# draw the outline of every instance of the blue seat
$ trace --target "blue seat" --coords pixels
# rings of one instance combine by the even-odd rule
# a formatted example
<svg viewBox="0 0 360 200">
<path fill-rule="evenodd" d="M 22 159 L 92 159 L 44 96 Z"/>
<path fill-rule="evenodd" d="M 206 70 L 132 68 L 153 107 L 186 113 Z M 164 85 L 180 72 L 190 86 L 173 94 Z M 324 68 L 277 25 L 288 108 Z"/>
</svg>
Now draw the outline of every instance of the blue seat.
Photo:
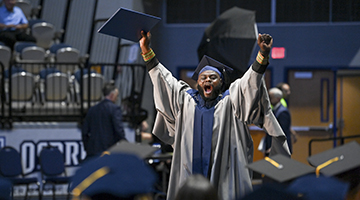
<svg viewBox="0 0 360 200">
<path fill-rule="evenodd" d="M 40 183 L 36 177 L 26 178 L 23 173 L 20 153 L 15 149 L 14 148 L 9 146 L 4 146 L 0 151 L 0 174 L 4 177 L 11 181 L 14 187 L 16 185 L 26 185 L 25 198 L 26 199 L 27 199 L 29 187 L 30 184 L 36 184 L 38 188 L 39 192 L 39 198 L 41 199 L 40 187 Z M 12 196 L 13 194 L 13 187 L 12 188 Z"/>
<path fill-rule="evenodd" d="M 53 73 L 57 73 L 61 71 L 57 69 L 52 67 L 53 68 L 48 68 L 44 69 L 39 72 L 40 79 L 44 79 L 45 80 L 47 76 Z"/>
<path fill-rule="evenodd" d="M 50 53 L 55 54 L 56 54 L 59 49 L 67 47 L 72 47 L 71 45 L 63 43 L 58 43 L 60 44 L 53 44 L 49 49 Z"/>
<path fill-rule="evenodd" d="M 37 46 L 36 45 L 36 43 L 32 42 L 16 42 L 14 46 L 14 49 L 16 53 L 21 54 L 23 49 L 27 47 Z"/>
<path fill-rule="evenodd" d="M 68 193 L 67 198 L 69 199 L 70 194 L 69 190 L 70 186 L 69 186 L 71 178 L 71 177 L 66 174 L 64 159 L 63 155 L 57 147 L 51 146 L 46 146 L 41 150 L 39 159 L 40 163 L 40 168 L 41 170 L 43 183 L 42 188 L 42 192 L 44 192 L 44 189 L 45 185 L 50 184 L 52 185 L 53 199 L 55 199 L 55 194 L 56 190 L 55 185 L 60 184 L 68 184 Z"/>
<path fill-rule="evenodd" d="M 81 71 L 80 69 L 78 70 L 74 73 L 74 76 L 77 82 L 80 83 Z M 85 75 L 88 74 L 88 69 L 86 68 L 83 69 L 83 74 L 81 75 Z M 91 70 L 90 74 L 91 73 L 98 73 L 94 70 Z"/>
<path fill-rule="evenodd" d="M 39 23 L 46 22 L 46 20 L 40 19 L 29 19 L 28 22 L 28 27 L 30 27 L 31 28 L 34 24 Z"/>
<path fill-rule="evenodd" d="M 11 70 L 11 75 L 16 74 L 14 73 L 25 72 L 27 71 L 20 67 L 12 67 Z M 4 76 L 5 78 L 9 78 L 9 69 L 8 69 L 4 71 Z"/>
<path fill-rule="evenodd" d="M 4 70 L 8 69 L 10 65 L 11 57 L 12 59 L 12 54 L 11 49 L 0 42 L 0 61 L 3 65 L 4 66 Z"/>
</svg>

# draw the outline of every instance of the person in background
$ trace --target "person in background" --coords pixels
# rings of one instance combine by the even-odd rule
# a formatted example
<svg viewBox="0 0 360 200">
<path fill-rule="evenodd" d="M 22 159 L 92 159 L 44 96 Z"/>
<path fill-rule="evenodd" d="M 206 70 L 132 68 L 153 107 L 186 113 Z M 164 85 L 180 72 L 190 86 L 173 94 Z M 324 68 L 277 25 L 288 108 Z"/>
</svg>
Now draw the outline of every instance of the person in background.
<svg viewBox="0 0 360 200">
<path fill-rule="evenodd" d="M 280 89 L 282 91 L 283 95 L 282 99 L 280 101 L 283 106 L 287 108 L 288 108 L 288 103 L 291 92 L 290 87 L 290 85 L 284 82 L 281 82 L 276 85 L 276 88 Z M 291 128 L 291 139 L 293 144 L 296 143 L 297 139 L 297 135 L 295 130 Z"/>
<path fill-rule="evenodd" d="M 291 153 L 292 153 L 291 129 L 291 117 L 290 113 L 287 108 L 282 105 L 281 100 L 283 96 L 282 91 L 279 89 L 275 87 L 276 88 L 272 88 L 269 90 L 269 94 L 271 105 L 272 105 L 274 114 L 281 127 L 287 138 L 288 145 Z M 272 138 L 273 137 L 268 134 L 267 133 L 265 140 L 265 156 L 269 156 L 269 155 L 271 148 Z"/>
<path fill-rule="evenodd" d="M 86 159 L 96 156 L 100 155 L 104 151 L 116 143 L 121 140 L 126 140 L 122 121 L 122 111 L 119 105 L 114 104 L 117 100 L 119 93 L 118 89 L 114 85 L 113 83 L 106 83 L 103 88 L 103 94 L 105 98 L 100 102 L 94 106 L 90 108 L 87 114 L 83 124 L 82 131 L 82 139 L 87 156 Z"/>
<path fill-rule="evenodd" d="M 281 90 L 283 94 L 283 96 L 281 100 L 281 102 L 284 107 L 288 107 L 287 102 L 289 99 L 289 95 L 290 97 L 291 92 L 289 84 L 282 82 L 281 82 L 277 84 L 276 87 L 277 88 Z"/>
<path fill-rule="evenodd" d="M 15 6 L 16 0 L 3 0 L 3 4 L 0 8 L 0 41 L 13 50 L 14 44 L 18 41 L 23 41 L 32 42 L 36 43 L 36 38 L 26 33 L 26 29 L 28 28 L 28 21 L 26 17 L 22 11 L 19 7 Z"/>
<path fill-rule="evenodd" d="M 176 195 L 175 200 L 219 200 L 218 194 L 216 189 L 210 182 L 210 181 L 203 176 L 199 174 L 189 176 L 183 185 L 181 186 Z"/>
<path fill-rule="evenodd" d="M 273 41 L 269 34 L 259 34 L 257 43 L 260 48 L 256 60 L 244 75 L 230 84 L 229 89 L 223 87 L 228 83 L 227 74 L 230 69 L 217 61 L 206 56 L 200 62 L 192 78 L 197 80 L 197 90 L 186 83 L 173 77 L 170 71 L 159 62 L 150 46 L 151 33 L 142 31 L 142 37 L 139 42 L 144 60 L 153 85 L 155 107 L 166 126 L 160 126 L 156 120 L 154 127 L 166 127 L 168 132 L 152 132 L 163 141 L 172 141 L 171 145 L 174 147 L 167 198 L 171 200 L 175 199 L 176 193 L 190 175 L 200 174 L 209 179 L 211 183 L 217 190 L 220 198 L 224 200 L 230 200 L 239 198 L 252 191 L 251 172 L 245 166 L 253 160 L 253 142 L 247 126 L 252 123 L 264 129 L 275 138 L 272 144 L 272 154 L 282 154 L 286 156 L 290 155 L 285 136 L 277 122 L 271 110 L 267 92 L 263 79 L 263 75 L 268 65 L 268 60 Z"/>
</svg>

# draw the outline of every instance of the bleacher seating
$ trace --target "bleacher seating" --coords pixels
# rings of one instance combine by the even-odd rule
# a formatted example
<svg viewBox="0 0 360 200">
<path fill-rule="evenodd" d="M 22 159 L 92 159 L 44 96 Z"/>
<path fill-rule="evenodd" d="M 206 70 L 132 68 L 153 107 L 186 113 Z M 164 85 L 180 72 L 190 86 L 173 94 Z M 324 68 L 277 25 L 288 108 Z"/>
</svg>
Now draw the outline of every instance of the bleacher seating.
<svg viewBox="0 0 360 200">
<path fill-rule="evenodd" d="M 118 77 L 125 78 L 121 87 L 124 91 L 129 92 L 131 87 L 137 87 L 130 77 L 139 75 L 135 73 L 130 73 L 132 66 L 123 66 L 121 73 L 117 72 L 118 66 L 114 63 L 116 59 L 116 49 L 119 45 L 119 40 L 106 40 L 106 42 L 99 41 L 93 42 L 102 44 L 97 48 L 90 44 L 92 40 L 89 35 L 83 34 L 72 36 L 75 27 L 78 30 L 87 30 L 91 28 L 96 29 L 96 26 L 92 27 L 94 22 L 87 20 L 92 14 L 88 12 L 89 7 L 77 7 L 84 3 L 79 1 L 67 2 L 54 0 L 40 1 L 18 0 L 18 5 L 28 3 L 32 4 L 23 12 L 28 16 L 29 24 L 28 33 L 37 38 L 37 43 L 25 42 L 17 42 L 14 47 L 14 52 L 7 51 L 5 57 L 1 50 L 6 49 L 0 47 L 0 60 L 5 63 L 5 70 L 1 79 L 6 81 L 2 86 L 5 92 L 5 102 L 12 102 L 11 104 L 7 103 L 2 107 L 5 111 L 5 121 L 11 121 L 44 120 L 49 121 L 57 117 L 60 119 L 69 119 L 66 115 L 75 116 L 77 121 L 83 117 L 87 110 L 86 109 L 102 99 L 102 87 L 105 81 L 110 81 L 116 76 L 112 73 L 119 73 Z M 88 46 L 101 51 L 101 56 L 106 55 L 111 55 L 111 59 L 98 59 L 88 60 L 88 54 L 93 54 L 92 57 L 97 59 L 98 51 L 87 51 Z M 58 115 L 52 111 L 47 110 L 47 105 L 58 104 L 59 101 L 62 105 L 61 109 L 63 112 Z M 82 85 L 75 77 L 80 78 L 74 72 L 81 69 L 85 72 L 79 76 L 83 79 Z M 98 73 L 91 72 L 90 77 L 86 70 L 95 63 L 96 69 Z M 65 85 L 60 86 L 54 86 L 57 79 L 67 80 Z M 33 10 L 30 13 L 30 7 L 35 8 L 42 8 L 41 14 L 34 14 Z M 44 24 L 51 24 L 46 28 L 53 26 L 49 32 L 42 29 Z M 81 23 L 81 27 L 75 26 L 73 18 L 80 19 L 77 23 Z M 48 85 L 49 77 L 56 81 L 52 85 Z M 62 38 L 63 29 L 66 28 L 66 38 Z M 29 106 L 18 112 L 17 108 L 22 106 Z M 61 90 L 66 92 L 66 99 L 63 94 Z M 103 65 L 99 62 L 110 62 Z M 110 44 L 111 48 L 103 48 Z M 120 99 L 125 96 L 120 93 Z M 37 28 L 40 24 L 42 28 Z M 43 10 L 46 6 L 47 10 Z M 81 15 L 81 19 L 77 16 Z M 90 100 L 91 104 L 87 104 Z"/>
<path fill-rule="evenodd" d="M 38 64 L 40 63 L 44 63 L 46 60 L 46 53 L 44 48 L 37 46 L 29 46 L 31 47 L 27 47 L 22 50 L 21 55 L 19 61 L 26 62 L 36 62 L 38 63 L 21 64 L 20 66 L 28 72 L 33 73 L 31 74 L 37 75 L 44 66 L 43 64 Z"/>
<path fill-rule="evenodd" d="M 26 102 L 30 102 L 33 104 L 35 103 L 37 99 L 36 95 L 35 86 L 35 77 L 31 73 L 23 71 L 23 72 L 16 73 L 11 76 L 11 88 L 8 89 L 11 90 L 11 100 L 12 102 L 17 101 Z M 8 90 L 8 95 L 10 95 L 9 91 Z"/>
<path fill-rule="evenodd" d="M 44 82 L 44 90 L 41 95 L 42 97 L 43 103 L 50 101 L 64 102 L 69 103 L 71 99 L 71 95 L 69 92 L 69 86 L 70 88 L 69 79 L 66 73 L 57 72 L 56 73 L 52 73 L 47 76 Z"/>
<path fill-rule="evenodd" d="M 8 69 L 9 67 L 12 56 L 12 53 L 10 48 L 4 45 L 0 45 L 0 61 L 4 66 L 4 70 Z"/>
<path fill-rule="evenodd" d="M 96 102 L 101 100 L 103 96 L 102 94 L 102 90 L 104 83 L 104 79 L 103 75 L 95 72 L 96 71 L 91 71 L 90 76 L 90 85 L 91 83 L 90 90 L 90 96 L 89 98 L 88 87 L 89 87 L 88 80 L 89 78 L 88 69 L 83 69 L 82 80 L 83 91 L 83 95 L 82 97 L 84 101 L 89 101 Z M 80 86 L 80 82 L 81 70 L 79 70 L 75 72 L 75 77 L 74 86 L 77 100 L 80 100 L 80 93 L 81 95 Z"/>
<path fill-rule="evenodd" d="M 17 0 L 15 5 L 20 8 L 21 8 L 21 9 L 26 17 L 28 19 L 32 18 L 32 10 L 33 8 L 30 1 L 28 0 Z"/>
<path fill-rule="evenodd" d="M 55 60 L 57 64 L 56 67 L 61 71 L 65 73 L 73 74 L 78 68 L 78 64 L 80 63 L 80 51 L 75 48 L 71 47 L 64 47 L 57 50 L 55 56 Z M 66 65 L 60 64 L 59 63 L 67 63 Z"/>
<path fill-rule="evenodd" d="M 36 184 L 37 186 L 38 192 L 39 194 L 38 199 L 41 199 L 40 192 L 40 184 L 37 178 L 35 177 L 26 177 L 24 174 L 23 170 L 23 166 L 21 158 L 21 154 L 14 148 L 10 146 L 6 146 L 0 149 L 0 173 L 2 177 L 6 177 L 8 179 L 12 182 L 11 195 L 11 199 L 15 199 L 14 196 L 14 186 L 21 185 L 26 185 L 25 195 L 25 199 L 27 199 L 29 191 L 29 185 L 32 184 Z M 0 199 L 10 199 L 5 196 L 4 197 L 2 193 L 2 198 Z M 1 191 L 3 192 L 3 188 Z"/>
<path fill-rule="evenodd" d="M 14 47 L 13 56 L 15 60 L 20 59 L 21 53 L 23 49 L 27 47 L 36 46 L 36 43 L 32 42 L 27 42 L 19 41 L 15 43 Z"/>
<path fill-rule="evenodd" d="M 8 79 L 10 74 L 12 75 L 16 73 L 22 72 L 26 72 L 23 68 L 19 67 L 15 67 L 15 66 L 11 68 L 11 73 L 9 74 L 10 69 L 5 70 L 4 74 L 4 78 L 7 79 Z"/>
<path fill-rule="evenodd" d="M 39 23 L 35 23 L 31 28 L 31 34 L 36 38 L 37 42 L 36 41 L 37 46 L 39 46 L 45 49 L 49 49 L 54 42 L 55 36 L 55 32 L 56 32 L 55 28 L 51 23 L 45 22 L 41 22 Z"/>
</svg>

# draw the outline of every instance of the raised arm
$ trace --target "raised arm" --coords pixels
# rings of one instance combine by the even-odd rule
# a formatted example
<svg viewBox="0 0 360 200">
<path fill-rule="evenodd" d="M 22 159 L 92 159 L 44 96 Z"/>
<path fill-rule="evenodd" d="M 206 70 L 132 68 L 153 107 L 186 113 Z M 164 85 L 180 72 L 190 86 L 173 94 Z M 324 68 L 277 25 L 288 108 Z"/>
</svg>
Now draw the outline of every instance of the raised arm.
<svg viewBox="0 0 360 200">
<path fill-rule="evenodd" d="M 144 33 L 146 32 L 142 31 L 141 32 L 142 37 L 139 42 L 142 53 L 142 54 L 146 54 L 147 53 L 151 50 L 150 46 L 151 38 L 151 34 L 150 32 Z"/>
</svg>

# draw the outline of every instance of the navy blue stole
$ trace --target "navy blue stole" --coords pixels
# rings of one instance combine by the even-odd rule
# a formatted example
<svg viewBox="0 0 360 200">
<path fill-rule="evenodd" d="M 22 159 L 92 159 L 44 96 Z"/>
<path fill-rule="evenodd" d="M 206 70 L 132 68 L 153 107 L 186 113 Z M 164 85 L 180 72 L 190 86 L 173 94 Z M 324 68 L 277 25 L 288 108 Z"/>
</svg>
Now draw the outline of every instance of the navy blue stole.
<svg viewBox="0 0 360 200">
<path fill-rule="evenodd" d="M 196 106 L 195 115 L 194 125 L 193 146 L 193 174 L 202 174 L 207 177 L 208 172 L 211 153 L 212 135 L 213 124 L 214 112 L 214 107 L 206 108 L 207 107 Z"/>
<path fill-rule="evenodd" d="M 212 135 L 213 125 L 215 106 L 222 98 L 228 94 L 228 91 L 224 93 L 214 100 L 205 102 L 201 97 L 197 90 L 192 90 L 188 91 L 193 97 L 197 104 L 195 110 L 194 122 L 193 143 L 193 153 L 192 174 L 201 174 L 207 177 L 209 169 L 211 157 L 212 141 Z"/>
</svg>

